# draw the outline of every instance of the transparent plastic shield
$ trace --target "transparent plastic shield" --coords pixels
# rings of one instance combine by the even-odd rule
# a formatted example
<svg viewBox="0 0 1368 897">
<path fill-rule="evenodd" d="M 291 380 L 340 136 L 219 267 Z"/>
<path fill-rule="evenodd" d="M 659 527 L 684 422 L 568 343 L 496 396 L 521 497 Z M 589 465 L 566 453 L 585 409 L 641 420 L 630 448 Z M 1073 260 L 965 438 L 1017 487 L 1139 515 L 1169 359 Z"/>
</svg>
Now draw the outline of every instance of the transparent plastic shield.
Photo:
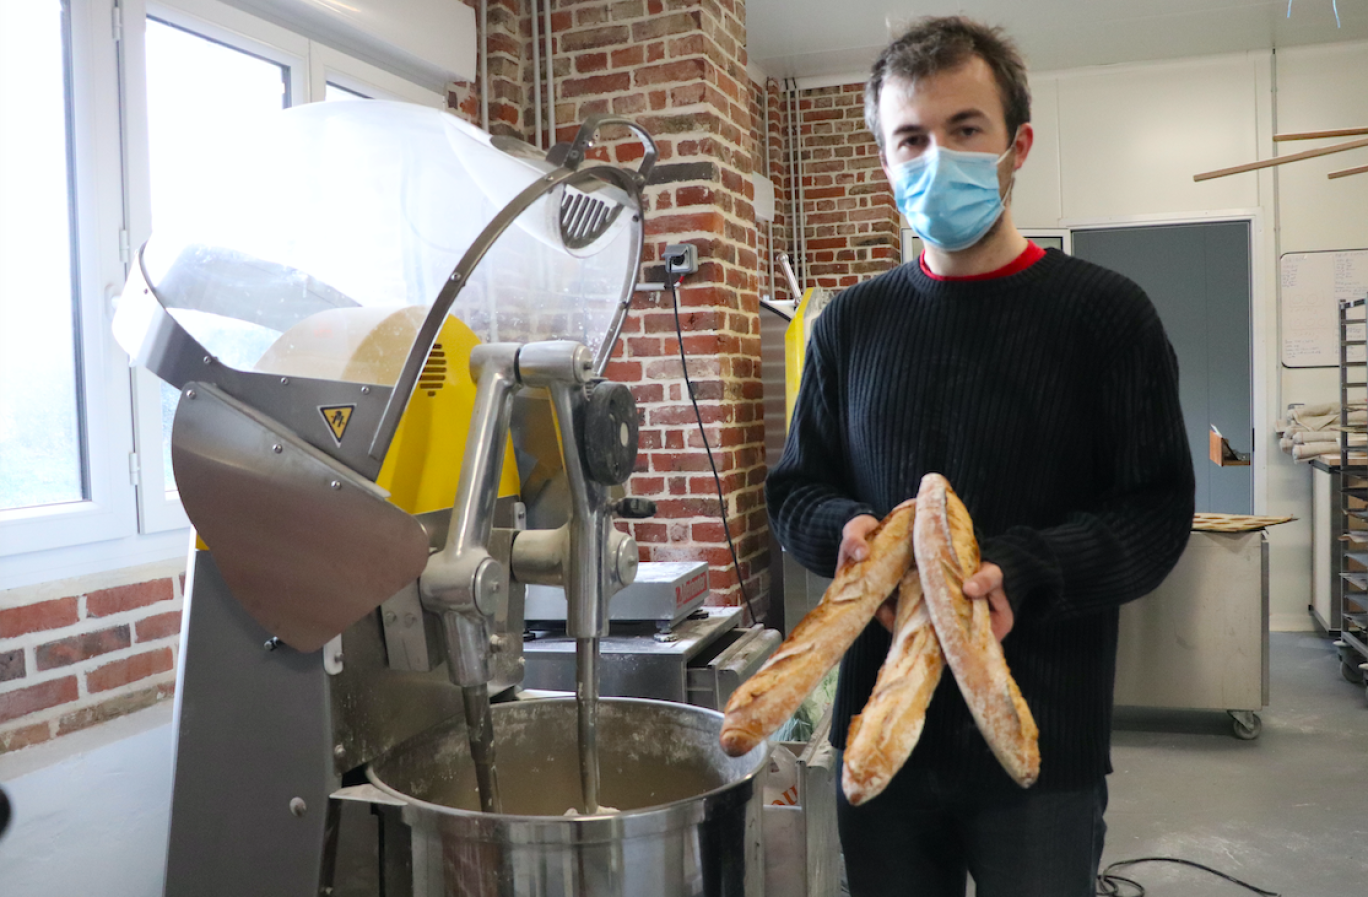
<svg viewBox="0 0 1368 897">
<path fill-rule="evenodd" d="M 489 136 L 446 113 L 409 104 L 369 101 L 362 103 L 318 104 L 287 110 L 258 133 L 246 134 L 234 146 L 206 147 L 204 188 L 178 220 L 160 221 L 142 256 L 149 284 L 172 316 L 214 356 L 239 369 L 393 385 L 423 317 L 470 246 L 507 203 L 554 168 L 531 153 L 511 153 L 492 145 Z M 485 341 L 578 340 L 596 352 L 607 336 L 636 269 L 641 218 L 633 198 L 616 188 L 594 182 L 548 193 L 525 210 L 499 237 L 458 295 L 450 311 Z M 570 249 L 562 237 L 562 205 L 575 206 L 584 194 L 619 212 L 596 240 Z M 367 365 L 328 364 L 327 359 L 355 359 L 362 341 Z M 305 357 L 316 359 L 307 371 L 283 369 Z"/>
</svg>

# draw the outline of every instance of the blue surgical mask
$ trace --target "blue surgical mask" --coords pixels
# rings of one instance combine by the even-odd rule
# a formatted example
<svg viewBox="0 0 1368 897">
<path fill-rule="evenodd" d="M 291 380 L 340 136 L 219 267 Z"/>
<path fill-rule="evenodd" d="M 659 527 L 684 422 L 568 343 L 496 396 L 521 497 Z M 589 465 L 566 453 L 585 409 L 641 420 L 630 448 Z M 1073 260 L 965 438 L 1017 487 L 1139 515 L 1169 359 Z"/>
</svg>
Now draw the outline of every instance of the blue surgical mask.
<svg viewBox="0 0 1368 897">
<path fill-rule="evenodd" d="M 945 149 L 933 145 L 918 157 L 900 165 L 891 172 L 897 205 L 922 240 L 945 251 L 958 251 L 971 247 L 983 238 L 1002 214 L 1005 206 L 999 189 L 998 166 L 1012 150 L 1011 146 L 1001 155 Z"/>
</svg>

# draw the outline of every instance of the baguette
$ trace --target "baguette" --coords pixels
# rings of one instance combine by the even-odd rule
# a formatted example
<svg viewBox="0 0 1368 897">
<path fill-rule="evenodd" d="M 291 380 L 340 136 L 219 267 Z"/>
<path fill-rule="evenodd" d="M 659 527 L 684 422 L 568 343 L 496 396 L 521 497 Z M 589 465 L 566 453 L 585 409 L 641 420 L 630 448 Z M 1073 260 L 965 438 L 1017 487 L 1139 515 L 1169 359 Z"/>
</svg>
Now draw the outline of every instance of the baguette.
<svg viewBox="0 0 1368 897">
<path fill-rule="evenodd" d="M 843 763 L 842 786 L 849 803 L 858 806 L 880 794 L 909 758 L 921 735 L 929 702 L 940 680 L 944 665 L 944 657 L 924 601 L 919 571 L 914 564 L 900 582 L 894 640 L 873 691 L 862 713 L 851 720 Z"/>
<path fill-rule="evenodd" d="M 918 496 L 913 542 L 926 604 L 945 657 L 978 728 L 1003 768 L 1022 788 L 1034 784 L 1039 774 L 1038 729 L 1005 661 L 1000 643 L 992 634 L 988 601 L 967 599 L 961 590 L 965 578 L 978 570 L 979 557 L 969 514 L 942 475 L 931 473 L 923 478 Z"/>
<path fill-rule="evenodd" d="M 772 657 L 734 692 L 727 705 L 719 742 L 729 756 L 741 756 L 757 746 L 792 714 L 860 634 L 912 564 L 911 534 L 915 515 L 915 501 L 908 500 L 891 511 L 868 537 L 869 550 L 865 560 L 847 563 L 840 568 L 817 607 L 807 614 Z"/>
</svg>

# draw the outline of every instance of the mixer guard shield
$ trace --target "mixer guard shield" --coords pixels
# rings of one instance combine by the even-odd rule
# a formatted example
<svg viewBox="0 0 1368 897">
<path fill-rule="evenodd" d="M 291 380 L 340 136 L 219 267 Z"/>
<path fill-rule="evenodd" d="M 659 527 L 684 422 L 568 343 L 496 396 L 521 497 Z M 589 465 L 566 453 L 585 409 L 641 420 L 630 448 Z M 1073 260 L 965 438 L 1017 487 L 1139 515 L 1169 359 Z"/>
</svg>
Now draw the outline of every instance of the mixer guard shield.
<svg viewBox="0 0 1368 897">
<path fill-rule="evenodd" d="M 298 438 L 287 428 L 207 384 L 191 382 L 184 391 L 173 428 L 172 457 L 184 507 L 206 543 L 212 547 L 226 583 L 245 609 L 269 632 L 300 652 L 315 651 L 418 577 L 428 560 L 428 539 L 419 521 L 387 502 L 381 489 Z"/>
</svg>

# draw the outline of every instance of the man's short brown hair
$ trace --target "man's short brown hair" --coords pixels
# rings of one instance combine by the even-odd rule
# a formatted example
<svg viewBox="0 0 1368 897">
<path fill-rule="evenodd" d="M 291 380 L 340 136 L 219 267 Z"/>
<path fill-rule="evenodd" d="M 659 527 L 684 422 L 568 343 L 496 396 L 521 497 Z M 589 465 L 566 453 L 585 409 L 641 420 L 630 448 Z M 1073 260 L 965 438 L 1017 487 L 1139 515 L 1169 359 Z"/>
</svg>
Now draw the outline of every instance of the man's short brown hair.
<svg viewBox="0 0 1368 897">
<path fill-rule="evenodd" d="M 1030 120 L 1030 97 L 1025 65 L 1014 43 L 1001 28 L 987 26 L 960 16 L 922 18 L 884 50 L 874 65 L 864 93 L 866 125 L 875 137 L 882 153 L 885 149 L 879 114 L 879 101 L 882 90 L 888 79 L 898 79 L 913 85 L 917 80 L 960 66 L 976 55 L 983 59 L 994 75 L 1002 102 L 1008 134 L 1015 134 L 1020 125 Z"/>
</svg>

